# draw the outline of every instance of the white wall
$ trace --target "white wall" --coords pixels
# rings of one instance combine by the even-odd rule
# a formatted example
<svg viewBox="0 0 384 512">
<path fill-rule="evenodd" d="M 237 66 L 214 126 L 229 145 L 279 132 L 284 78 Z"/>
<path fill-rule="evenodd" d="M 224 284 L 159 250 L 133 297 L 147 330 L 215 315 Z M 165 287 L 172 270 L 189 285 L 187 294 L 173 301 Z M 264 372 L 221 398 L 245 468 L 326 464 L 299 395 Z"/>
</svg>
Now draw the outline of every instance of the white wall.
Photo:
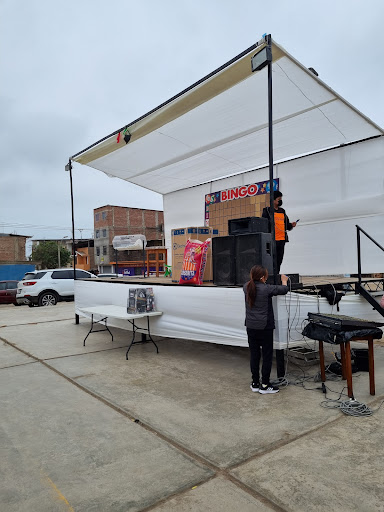
<svg viewBox="0 0 384 512">
<path fill-rule="evenodd" d="M 290 234 L 290 241 L 286 246 L 286 253 L 281 271 L 306 275 L 348 274 L 357 272 L 356 230 L 355 225 L 359 225 L 384 247 L 384 136 L 376 139 L 366 141 L 275 165 L 275 177 L 280 178 L 280 188 L 284 195 L 284 206 L 291 221 L 300 218 L 300 223 Z M 166 245 L 171 248 L 170 229 L 204 224 L 204 204 L 205 194 L 245 184 L 262 181 L 268 178 L 268 167 L 257 171 L 250 172 L 204 185 L 171 193 L 164 196 L 164 206 Z M 384 253 L 363 236 L 362 243 L 363 264 L 362 269 L 364 273 L 384 272 Z"/>
</svg>

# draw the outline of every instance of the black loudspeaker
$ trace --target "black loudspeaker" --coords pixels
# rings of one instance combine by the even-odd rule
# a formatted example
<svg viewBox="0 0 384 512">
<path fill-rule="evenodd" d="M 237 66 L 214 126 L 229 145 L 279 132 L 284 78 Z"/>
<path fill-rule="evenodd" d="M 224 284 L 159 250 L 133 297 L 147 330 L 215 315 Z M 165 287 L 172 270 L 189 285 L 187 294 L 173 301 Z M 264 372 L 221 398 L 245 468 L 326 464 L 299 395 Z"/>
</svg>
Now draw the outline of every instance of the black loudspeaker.
<svg viewBox="0 0 384 512">
<path fill-rule="evenodd" d="M 236 278 L 235 285 L 242 285 L 250 280 L 250 270 L 255 265 L 260 265 L 266 268 L 271 275 L 273 272 L 273 265 L 271 253 L 271 233 L 253 233 L 249 234 L 236 235 L 235 239 Z"/>
<path fill-rule="evenodd" d="M 212 253 L 213 275 L 213 283 L 219 286 L 235 285 L 235 236 L 221 236 L 212 238 Z"/>
<path fill-rule="evenodd" d="M 245 217 L 247 218 L 231 219 L 228 222 L 228 234 L 231 235 L 243 234 L 254 233 L 269 233 L 269 226 L 268 219 L 259 217 Z"/>
</svg>

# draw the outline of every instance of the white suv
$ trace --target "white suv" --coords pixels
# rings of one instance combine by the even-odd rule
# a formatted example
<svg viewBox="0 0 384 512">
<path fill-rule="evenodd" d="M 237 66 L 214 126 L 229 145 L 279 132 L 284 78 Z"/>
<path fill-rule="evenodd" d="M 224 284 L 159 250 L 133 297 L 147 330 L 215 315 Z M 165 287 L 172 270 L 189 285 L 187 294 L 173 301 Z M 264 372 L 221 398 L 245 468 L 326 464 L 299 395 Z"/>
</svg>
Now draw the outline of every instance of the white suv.
<svg viewBox="0 0 384 512">
<path fill-rule="evenodd" d="M 17 303 L 27 303 L 31 306 L 35 305 L 44 306 L 56 305 L 59 300 L 69 300 L 74 298 L 74 269 L 48 269 L 46 270 L 36 271 L 33 273 L 28 273 L 23 280 L 19 282 L 16 297 Z M 76 269 L 76 278 L 81 279 L 96 278 L 95 274 L 82 270 Z"/>
</svg>

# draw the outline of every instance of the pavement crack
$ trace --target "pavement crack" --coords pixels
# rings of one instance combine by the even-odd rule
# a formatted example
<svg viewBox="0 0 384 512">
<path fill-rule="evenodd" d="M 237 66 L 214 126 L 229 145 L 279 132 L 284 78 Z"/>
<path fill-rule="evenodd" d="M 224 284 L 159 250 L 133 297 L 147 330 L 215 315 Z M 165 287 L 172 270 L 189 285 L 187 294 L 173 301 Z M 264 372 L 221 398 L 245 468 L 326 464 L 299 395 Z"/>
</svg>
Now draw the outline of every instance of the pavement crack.
<svg viewBox="0 0 384 512">
<path fill-rule="evenodd" d="M 47 320 L 35 322 L 20 323 L 16 324 L 12 324 L 6 325 L 8 324 L 0 325 L 0 328 L 15 327 L 33 325 L 37 325 L 46 323 L 50 323 L 64 321 L 73 320 L 72 316 L 71 318 L 59 319 Z"/>
</svg>

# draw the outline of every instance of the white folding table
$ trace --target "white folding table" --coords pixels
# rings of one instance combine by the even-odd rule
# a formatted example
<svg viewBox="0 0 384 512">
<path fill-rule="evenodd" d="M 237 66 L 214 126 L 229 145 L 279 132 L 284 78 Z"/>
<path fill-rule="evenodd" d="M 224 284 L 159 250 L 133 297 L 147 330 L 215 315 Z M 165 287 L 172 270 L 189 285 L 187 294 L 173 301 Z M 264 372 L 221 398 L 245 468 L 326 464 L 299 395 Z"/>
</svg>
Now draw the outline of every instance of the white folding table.
<svg viewBox="0 0 384 512">
<path fill-rule="evenodd" d="M 133 344 L 138 344 L 148 342 L 145 340 L 135 341 L 135 336 L 137 331 L 147 334 L 150 340 L 155 346 L 158 354 L 158 348 L 151 335 L 149 318 L 153 316 L 161 316 L 163 313 L 158 311 L 132 314 L 127 313 L 126 307 L 111 305 L 102 305 L 80 309 L 82 311 L 91 315 L 91 327 L 82 345 L 85 346 L 85 342 L 90 333 L 105 331 L 109 332 L 113 342 L 113 335 L 109 329 L 107 323 L 108 318 L 111 318 L 123 320 L 127 320 L 132 326 L 132 339 L 128 347 L 126 354 L 126 359 L 128 359 L 128 353 Z M 137 326 L 134 321 L 140 318 L 147 318 L 147 328 Z M 93 328 L 95 324 L 99 324 L 103 322 L 106 329 L 100 329 L 94 330 Z M 100 318 L 95 320 L 95 316 Z"/>
</svg>

